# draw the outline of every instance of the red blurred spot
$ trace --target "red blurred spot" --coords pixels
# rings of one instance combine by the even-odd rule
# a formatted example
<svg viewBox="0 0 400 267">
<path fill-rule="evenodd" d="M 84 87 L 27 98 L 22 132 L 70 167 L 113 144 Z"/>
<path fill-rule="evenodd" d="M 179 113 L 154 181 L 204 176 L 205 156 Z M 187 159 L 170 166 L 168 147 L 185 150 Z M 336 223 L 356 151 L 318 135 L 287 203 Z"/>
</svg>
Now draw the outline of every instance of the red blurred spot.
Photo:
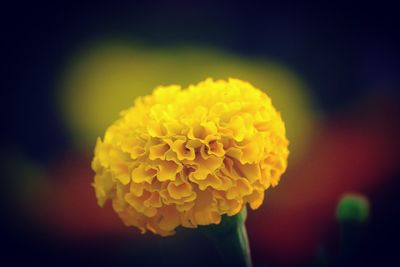
<svg viewBox="0 0 400 267">
<path fill-rule="evenodd" d="M 69 153 L 51 167 L 48 174 L 49 181 L 44 191 L 39 193 L 39 200 L 35 207 L 39 221 L 53 233 L 64 238 L 78 238 L 78 239 L 102 236 L 112 236 L 126 234 L 130 236 L 135 235 L 135 229 L 125 227 L 114 211 L 109 203 L 104 208 L 100 208 L 97 204 L 93 187 L 91 185 L 94 174 L 91 169 L 91 159 L 78 153 Z"/>
<path fill-rule="evenodd" d="M 273 190 L 267 191 L 265 203 L 260 210 L 250 214 L 247 225 L 254 255 L 259 263 L 271 259 L 277 262 L 288 264 L 308 260 L 314 256 L 318 245 L 323 239 L 327 232 L 335 227 L 334 213 L 337 202 L 342 194 L 349 191 L 355 191 L 368 194 L 377 190 L 389 182 L 385 180 L 397 166 L 397 156 L 399 145 L 397 124 L 389 121 L 397 115 L 377 111 L 373 116 L 369 113 L 358 116 L 340 118 L 321 125 L 316 133 L 308 155 L 294 165 L 290 165 L 279 186 Z M 379 110 L 376 106 L 374 111 Z"/>
</svg>

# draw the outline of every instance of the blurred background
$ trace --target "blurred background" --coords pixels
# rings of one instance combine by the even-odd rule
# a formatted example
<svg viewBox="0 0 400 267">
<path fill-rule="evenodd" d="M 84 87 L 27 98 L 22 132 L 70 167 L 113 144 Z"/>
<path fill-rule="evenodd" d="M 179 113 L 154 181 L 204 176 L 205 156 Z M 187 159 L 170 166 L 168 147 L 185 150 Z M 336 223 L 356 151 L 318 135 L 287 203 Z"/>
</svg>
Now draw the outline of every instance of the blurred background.
<svg viewBox="0 0 400 267">
<path fill-rule="evenodd" d="M 400 216 L 398 193 L 400 188 L 399 141 L 399 96 L 400 78 L 399 37 L 396 5 L 386 1 L 371 2 L 315 3 L 273 1 L 262 4 L 207 1 L 175 1 L 137 1 L 107 4 L 74 4 L 61 2 L 43 5 L 36 2 L 7 4 L 2 6 L 2 58 L 3 64 L 1 98 L 2 119 L 0 164 L 1 170 L 1 257 L 4 262 L 50 266 L 162 266 L 168 257 L 176 259 L 175 266 L 211 266 L 223 263 L 207 241 L 188 233 L 162 240 L 152 234 L 140 235 L 136 229 L 124 227 L 109 205 L 102 209 L 98 208 L 91 184 L 93 176 L 90 166 L 95 141 L 118 116 L 119 111 L 131 105 L 136 97 L 150 93 L 155 86 L 174 83 L 188 85 L 210 77 L 217 79 L 233 77 L 248 81 L 268 93 L 286 122 L 291 152 L 288 169 L 279 186 L 266 192 L 265 202 L 259 210 L 249 212 L 247 224 L 254 266 L 281 266 L 384 265 L 397 262 Z M 347 247 L 343 221 L 336 218 L 336 206 L 345 193 L 358 193 L 369 200 L 369 218 L 356 226 L 357 237 Z M 350 251 L 343 260 L 343 247 Z"/>
</svg>

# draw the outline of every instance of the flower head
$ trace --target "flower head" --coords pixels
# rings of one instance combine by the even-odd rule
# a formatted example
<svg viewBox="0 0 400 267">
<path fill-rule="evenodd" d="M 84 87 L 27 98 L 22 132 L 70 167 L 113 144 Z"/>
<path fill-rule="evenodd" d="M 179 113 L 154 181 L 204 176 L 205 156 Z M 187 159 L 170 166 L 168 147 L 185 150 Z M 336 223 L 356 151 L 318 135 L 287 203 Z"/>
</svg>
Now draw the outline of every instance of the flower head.
<svg viewBox="0 0 400 267">
<path fill-rule="evenodd" d="M 231 216 L 237 214 L 247 202 L 252 209 L 257 209 L 263 202 L 265 189 L 277 185 L 287 165 L 288 147 L 284 124 L 279 113 L 275 109 L 267 95 L 246 82 L 234 79 L 215 81 L 209 79 L 184 89 L 177 85 L 157 87 L 151 95 L 136 99 L 132 107 L 122 112 L 120 118 L 107 129 L 104 138 L 97 140 L 92 167 L 95 172 L 94 185 L 98 202 L 102 206 L 107 200 L 111 200 L 114 209 L 126 225 L 138 227 L 143 232 L 149 231 L 164 236 L 173 234 L 176 227 L 180 226 L 194 228 L 199 225 L 218 224 L 224 214 Z"/>
</svg>

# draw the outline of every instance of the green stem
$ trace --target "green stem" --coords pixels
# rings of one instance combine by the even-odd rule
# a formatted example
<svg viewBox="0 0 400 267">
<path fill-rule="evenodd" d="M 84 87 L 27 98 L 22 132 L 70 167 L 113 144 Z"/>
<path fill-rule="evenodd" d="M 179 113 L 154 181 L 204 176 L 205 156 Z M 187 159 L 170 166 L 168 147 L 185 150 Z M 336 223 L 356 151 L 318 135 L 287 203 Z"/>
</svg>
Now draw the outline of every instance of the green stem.
<svg viewBox="0 0 400 267">
<path fill-rule="evenodd" d="M 206 235 L 214 242 L 215 246 L 226 266 L 243 267 L 251 267 L 252 265 L 249 245 L 245 223 L 247 212 L 246 208 L 243 208 L 241 212 L 234 216 L 224 216 L 219 225 L 212 225 L 204 227 L 203 229 Z"/>
</svg>

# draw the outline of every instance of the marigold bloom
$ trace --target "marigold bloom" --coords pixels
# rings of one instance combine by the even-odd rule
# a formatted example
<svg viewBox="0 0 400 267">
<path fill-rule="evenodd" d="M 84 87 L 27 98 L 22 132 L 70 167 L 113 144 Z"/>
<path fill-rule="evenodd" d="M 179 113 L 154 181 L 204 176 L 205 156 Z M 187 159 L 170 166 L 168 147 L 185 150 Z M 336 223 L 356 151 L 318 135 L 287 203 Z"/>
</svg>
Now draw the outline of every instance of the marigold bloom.
<svg viewBox="0 0 400 267">
<path fill-rule="evenodd" d="M 177 85 L 162 86 L 155 89 L 152 95 L 136 99 L 133 107 L 121 112 L 121 117 L 107 129 L 103 140 L 97 140 L 92 167 L 95 172 L 94 185 L 99 205 L 102 206 L 109 198 L 112 202 L 113 207 L 126 225 L 138 227 L 143 233 L 147 230 L 165 236 L 173 234 L 176 227 L 180 226 L 194 228 L 199 225 L 218 224 L 224 214 L 231 216 L 237 214 L 247 202 L 252 209 L 257 209 L 263 202 L 265 189 L 278 184 L 281 175 L 287 167 L 288 143 L 285 133 L 285 127 L 280 115 L 275 109 L 267 95 L 246 82 L 234 79 L 215 81 L 209 79 L 184 89 Z"/>
</svg>

